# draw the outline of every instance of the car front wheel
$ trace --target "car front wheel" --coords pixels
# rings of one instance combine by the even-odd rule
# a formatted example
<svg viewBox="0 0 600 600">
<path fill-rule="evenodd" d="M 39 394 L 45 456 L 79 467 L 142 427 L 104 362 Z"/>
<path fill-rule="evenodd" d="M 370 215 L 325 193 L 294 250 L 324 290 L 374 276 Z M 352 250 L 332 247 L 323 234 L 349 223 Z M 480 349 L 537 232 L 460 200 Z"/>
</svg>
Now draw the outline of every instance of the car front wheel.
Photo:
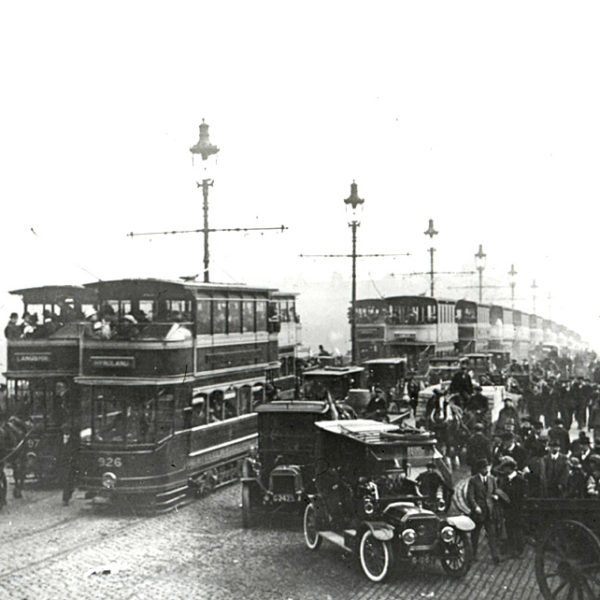
<svg viewBox="0 0 600 600">
<path fill-rule="evenodd" d="M 306 507 L 304 514 L 303 525 L 305 542 L 307 547 L 311 550 L 317 550 L 322 542 L 322 538 L 318 531 L 318 524 L 316 506 L 311 502 Z"/>
<path fill-rule="evenodd" d="M 370 580 L 374 582 L 382 582 L 388 577 L 391 569 L 392 561 L 392 548 L 388 541 L 379 540 L 375 538 L 372 531 L 368 529 L 361 536 L 359 547 L 359 554 L 360 564 L 364 574 Z"/>
<path fill-rule="evenodd" d="M 461 577 L 467 573 L 472 563 L 472 547 L 469 534 L 467 532 L 456 530 L 456 535 L 454 541 L 442 544 L 442 551 L 441 564 L 444 570 L 450 575 L 457 578 Z"/>
</svg>

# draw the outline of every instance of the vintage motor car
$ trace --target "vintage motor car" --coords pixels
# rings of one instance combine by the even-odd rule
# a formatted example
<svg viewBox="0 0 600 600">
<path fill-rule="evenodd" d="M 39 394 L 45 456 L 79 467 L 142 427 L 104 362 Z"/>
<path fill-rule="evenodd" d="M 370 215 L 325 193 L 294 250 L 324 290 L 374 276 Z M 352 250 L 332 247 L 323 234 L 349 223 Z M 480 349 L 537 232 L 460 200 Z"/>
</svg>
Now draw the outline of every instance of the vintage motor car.
<svg viewBox="0 0 600 600">
<path fill-rule="evenodd" d="M 258 445 L 252 449 L 242 466 L 242 524 L 245 528 L 251 526 L 254 518 L 276 510 L 289 509 L 302 510 L 314 478 L 314 455 L 317 430 L 314 426 L 315 421 L 321 421 L 341 416 L 333 403 L 322 401 L 295 400 L 297 401 L 276 401 L 261 405 L 256 408 L 258 425 Z"/>
<path fill-rule="evenodd" d="M 432 453 L 435 441 L 429 433 L 412 431 L 404 434 L 399 426 L 364 419 L 344 421 L 323 421 L 314 423 L 319 430 L 315 471 L 315 494 L 310 494 L 304 515 L 304 535 L 306 546 L 311 550 L 317 550 L 324 539 L 329 541 L 358 556 L 358 561 L 365 576 L 373 582 L 381 582 L 389 576 L 393 565 L 402 561 L 429 555 L 439 559 L 444 570 L 456 578 L 468 573 L 472 560 L 472 550 L 469 533 L 474 527 L 473 520 L 463 515 L 454 517 L 441 515 L 422 507 L 422 497 L 414 480 L 408 478 L 413 463 L 429 461 L 427 449 Z"/>
<path fill-rule="evenodd" d="M 378 358 L 365 361 L 363 365 L 367 370 L 368 384 L 370 388 L 380 387 L 385 393 L 388 406 L 388 412 L 394 414 L 406 411 L 410 408 L 408 396 L 405 393 L 405 385 L 408 371 L 406 358 Z"/>
</svg>

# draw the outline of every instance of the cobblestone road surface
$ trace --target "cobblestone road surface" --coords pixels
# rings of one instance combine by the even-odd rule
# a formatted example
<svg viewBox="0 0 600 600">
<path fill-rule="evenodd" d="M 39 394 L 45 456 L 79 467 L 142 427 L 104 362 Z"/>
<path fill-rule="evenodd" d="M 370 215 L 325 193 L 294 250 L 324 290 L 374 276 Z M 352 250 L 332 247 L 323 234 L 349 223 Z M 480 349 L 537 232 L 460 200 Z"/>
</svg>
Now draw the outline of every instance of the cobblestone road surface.
<svg viewBox="0 0 600 600">
<path fill-rule="evenodd" d="M 480 598 L 495 600 L 540 599 L 533 572 L 533 551 L 529 549 L 524 559 L 507 561 L 498 566 L 493 565 L 485 553 L 466 577 L 458 581 L 447 578 L 438 565 L 401 566 L 388 582 L 377 585 L 366 581 L 353 561 L 337 548 L 325 542 L 317 553 L 305 549 L 299 519 L 264 523 L 248 531 L 240 527 L 240 487 L 233 485 L 177 511 L 156 517 L 117 516 L 92 511 L 83 498 L 75 498 L 69 507 L 62 507 L 59 491 L 26 490 L 24 500 L 10 500 L 9 506 L 0 513 L 0 600 L 89 599 L 138 599 L 151 600 L 188 598 L 226 599 L 361 600 L 384 599 L 420 600 L 427 599 L 462 600 Z"/>
</svg>

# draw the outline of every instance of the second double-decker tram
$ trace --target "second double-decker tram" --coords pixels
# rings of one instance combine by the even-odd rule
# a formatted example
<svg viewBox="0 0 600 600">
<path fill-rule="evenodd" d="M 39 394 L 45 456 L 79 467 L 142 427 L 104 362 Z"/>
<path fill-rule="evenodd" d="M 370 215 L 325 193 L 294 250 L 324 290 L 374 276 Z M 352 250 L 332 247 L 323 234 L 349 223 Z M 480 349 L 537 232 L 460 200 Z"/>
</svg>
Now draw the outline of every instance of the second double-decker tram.
<svg viewBox="0 0 600 600">
<path fill-rule="evenodd" d="M 81 430 L 81 404 L 74 380 L 80 369 L 80 342 L 84 334 L 85 326 L 84 312 L 91 310 L 96 301 L 95 291 L 79 286 L 63 286 L 55 285 L 15 290 L 10 293 L 20 296 L 23 302 L 23 320 L 20 326 L 14 328 L 7 340 L 7 399 L 9 412 L 33 424 L 33 429 L 26 439 L 26 453 L 25 474 L 40 480 L 54 479 L 60 473 L 64 435 L 79 435 Z"/>
<path fill-rule="evenodd" d="M 80 453 L 81 487 L 90 495 L 122 504 L 130 502 L 158 511 L 179 504 L 194 490 L 203 493 L 238 476 L 239 459 L 246 454 L 257 436 L 255 406 L 263 402 L 266 382 L 278 369 L 277 334 L 267 318 L 272 290 L 267 288 L 147 279 L 90 283 L 88 288 L 97 294 L 101 326 L 81 341 L 81 374 L 74 379 L 88 408 L 83 417 L 90 429 L 89 438 L 83 440 Z"/>
</svg>

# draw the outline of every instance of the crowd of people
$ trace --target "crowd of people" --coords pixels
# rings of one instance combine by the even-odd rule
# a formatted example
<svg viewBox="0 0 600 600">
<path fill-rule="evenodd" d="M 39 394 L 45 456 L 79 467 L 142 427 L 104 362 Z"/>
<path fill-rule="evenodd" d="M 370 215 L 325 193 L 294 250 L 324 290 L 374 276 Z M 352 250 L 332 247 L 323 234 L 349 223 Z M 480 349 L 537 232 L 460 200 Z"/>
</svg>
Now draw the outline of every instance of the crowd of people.
<svg viewBox="0 0 600 600">
<path fill-rule="evenodd" d="M 525 374 L 529 377 L 516 379 L 519 383 L 517 403 L 507 396 L 494 427 L 480 419 L 473 424 L 464 449 L 464 460 L 472 472 L 465 488 L 467 509 L 475 523 L 472 539 L 473 550 L 476 557 L 481 529 L 486 531 L 493 562 L 502 560 L 502 548 L 508 557 L 518 557 L 523 553 L 525 542 L 524 503 L 527 498 L 600 499 L 600 386 L 590 379 L 580 376 L 568 377 L 542 369 L 539 364 L 519 364 L 514 360 L 504 374 L 508 390 L 511 376 Z M 463 393 L 469 384 L 463 368 L 453 381 L 456 401 L 465 412 L 482 409 L 484 400 L 478 385 L 473 386 L 473 394 Z M 574 426 L 580 430 L 576 439 L 572 440 L 569 431 Z"/>
</svg>

